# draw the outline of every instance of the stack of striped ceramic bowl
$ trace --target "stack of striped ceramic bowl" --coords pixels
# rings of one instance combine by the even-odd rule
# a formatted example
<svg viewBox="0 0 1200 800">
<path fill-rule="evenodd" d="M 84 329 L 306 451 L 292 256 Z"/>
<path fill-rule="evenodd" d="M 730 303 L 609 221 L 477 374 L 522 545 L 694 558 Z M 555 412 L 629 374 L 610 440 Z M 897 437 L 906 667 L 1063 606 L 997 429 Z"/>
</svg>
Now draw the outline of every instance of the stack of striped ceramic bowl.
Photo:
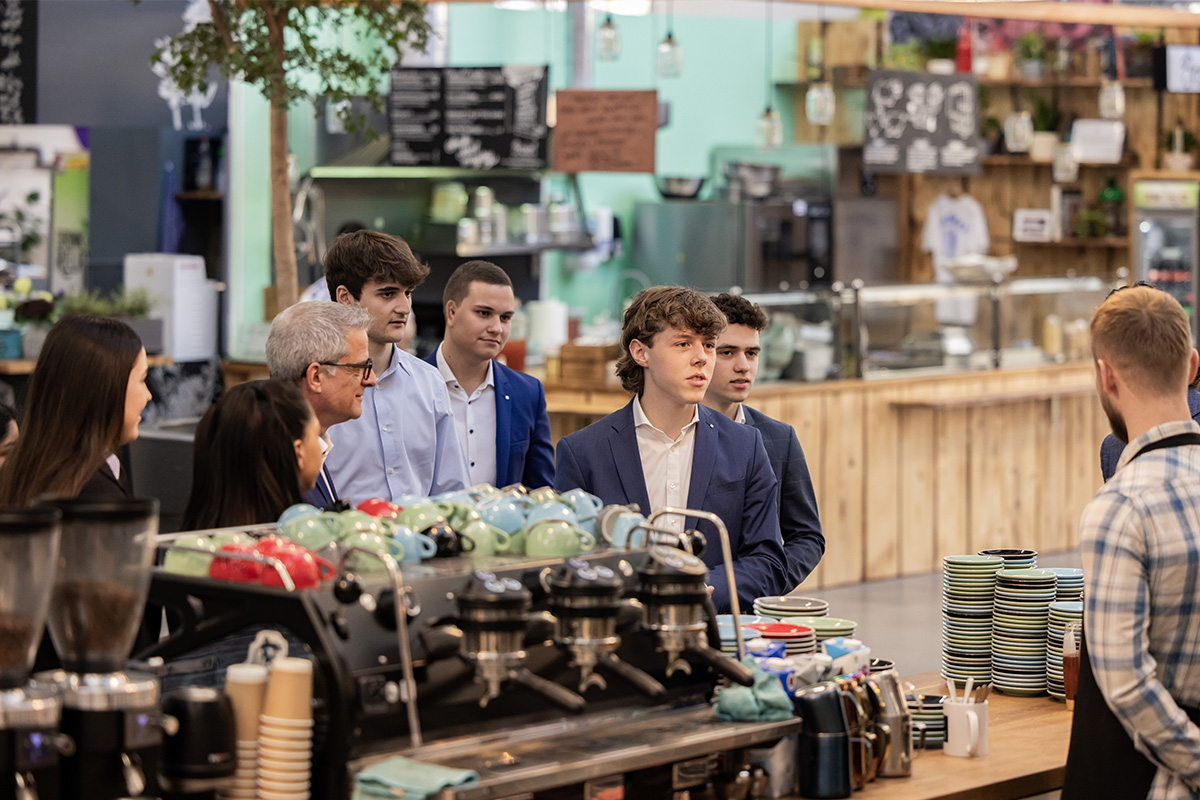
<svg viewBox="0 0 1200 800">
<path fill-rule="evenodd" d="M 1082 628 L 1082 620 L 1083 606 L 1082 602 L 1071 602 L 1057 601 L 1049 604 L 1048 622 L 1046 642 L 1046 680 L 1048 693 L 1056 699 L 1065 700 L 1065 691 L 1062 658 L 1064 636 L 1067 625 L 1071 623 L 1078 623 L 1080 632 Z M 1081 634 L 1076 634 L 1076 652 L 1078 652 Z"/>
<path fill-rule="evenodd" d="M 791 617 L 820 617 L 827 616 L 829 608 L 828 602 L 818 598 L 786 595 L 760 597 L 755 600 L 753 608 L 756 614 L 766 617 L 772 617 L 786 621 Z"/>
<path fill-rule="evenodd" d="M 1075 568 L 1044 568 L 1049 572 L 1053 573 L 1057 576 L 1056 591 L 1056 601 L 1067 602 L 1077 602 L 1082 600 L 1084 588 L 1083 570 Z"/>
<path fill-rule="evenodd" d="M 995 688 L 1007 694 L 1021 696 L 1034 696 L 1046 692 L 1046 645 L 1048 608 L 1055 600 L 1056 575 L 1050 571 L 1034 569 L 1005 569 L 997 572 L 993 620 L 992 660 L 992 682 Z"/>
<path fill-rule="evenodd" d="M 944 580 L 943 585 L 943 676 L 962 686 L 973 676 L 976 684 L 982 685 L 991 681 L 992 653 L 992 623 L 995 576 L 1004 564 L 1003 559 L 997 556 L 959 555 L 943 557 Z"/>
</svg>

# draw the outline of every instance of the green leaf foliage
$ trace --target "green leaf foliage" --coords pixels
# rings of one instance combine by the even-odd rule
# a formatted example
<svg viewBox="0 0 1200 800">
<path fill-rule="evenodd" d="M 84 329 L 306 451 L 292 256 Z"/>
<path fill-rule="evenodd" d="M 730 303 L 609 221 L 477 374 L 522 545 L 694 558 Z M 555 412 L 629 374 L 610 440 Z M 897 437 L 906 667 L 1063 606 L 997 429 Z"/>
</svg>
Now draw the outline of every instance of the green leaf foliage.
<svg viewBox="0 0 1200 800">
<path fill-rule="evenodd" d="M 287 106 L 303 99 L 314 101 L 323 98 L 334 104 L 364 96 L 377 112 L 384 108 L 377 86 L 378 79 L 399 62 L 402 47 L 424 50 L 431 30 L 425 18 L 425 5 L 417 0 L 339 0 L 314 3 L 310 0 L 209 0 L 213 21 L 196 23 L 177 35 L 159 41 L 151 64 L 161 64 L 180 89 L 205 91 L 213 78 L 236 79 L 255 86 L 271 101 Z M 341 112 L 352 131 L 363 122 L 348 111 L 348 102 Z"/>
</svg>

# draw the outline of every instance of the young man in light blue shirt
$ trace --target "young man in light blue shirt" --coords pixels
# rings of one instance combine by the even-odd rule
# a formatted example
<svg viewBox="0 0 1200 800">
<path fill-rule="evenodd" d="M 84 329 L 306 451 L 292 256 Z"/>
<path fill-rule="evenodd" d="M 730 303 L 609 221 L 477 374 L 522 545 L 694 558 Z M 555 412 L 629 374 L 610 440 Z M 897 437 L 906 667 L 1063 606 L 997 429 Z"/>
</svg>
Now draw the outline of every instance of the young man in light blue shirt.
<svg viewBox="0 0 1200 800">
<path fill-rule="evenodd" d="M 428 276 L 428 267 L 420 262 L 402 239 L 375 231 L 365 230 L 340 235 L 325 255 L 325 273 L 331 296 L 338 303 L 362 306 L 370 316 L 368 351 L 377 375 L 377 385 L 364 391 L 361 417 L 329 430 L 335 445 L 327 462 L 341 496 L 354 504 L 371 497 L 427 496 L 468 487 L 469 472 L 458 441 L 445 381 L 437 369 L 398 348 L 411 310 L 411 293 Z"/>
</svg>

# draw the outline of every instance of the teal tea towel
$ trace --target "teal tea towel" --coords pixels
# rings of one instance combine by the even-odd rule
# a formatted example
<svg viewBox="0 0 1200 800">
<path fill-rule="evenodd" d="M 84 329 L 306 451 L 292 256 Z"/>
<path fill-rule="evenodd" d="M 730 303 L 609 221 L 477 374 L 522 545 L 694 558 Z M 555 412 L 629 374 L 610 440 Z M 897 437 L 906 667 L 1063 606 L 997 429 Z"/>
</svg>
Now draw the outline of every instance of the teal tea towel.
<svg viewBox="0 0 1200 800">
<path fill-rule="evenodd" d="M 735 686 L 719 689 L 714 705 L 715 714 L 720 719 L 728 721 L 775 721 L 788 719 L 793 716 L 793 705 L 778 677 L 761 669 L 752 655 L 747 655 L 742 661 L 756 675 L 753 687 Z"/>
<path fill-rule="evenodd" d="M 473 785 L 479 781 L 478 773 L 472 770 L 450 768 L 418 761 L 400 756 L 396 756 L 377 763 L 359 773 L 356 777 L 356 797 L 364 799 L 375 797 L 403 797 L 409 800 L 420 800 L 447 787 Z"/>
</svg>

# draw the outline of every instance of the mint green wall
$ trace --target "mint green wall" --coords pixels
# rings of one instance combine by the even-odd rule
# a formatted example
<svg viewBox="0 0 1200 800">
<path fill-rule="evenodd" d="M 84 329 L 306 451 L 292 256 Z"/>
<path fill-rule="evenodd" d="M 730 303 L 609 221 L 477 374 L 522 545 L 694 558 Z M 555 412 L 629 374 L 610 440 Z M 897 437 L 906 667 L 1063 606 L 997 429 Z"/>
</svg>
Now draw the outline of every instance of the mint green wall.
<svg viewBox="0 0 1200 800">
<path fill-rule="evenodd" d="M 756 119 L 767 103 L 765 68 L 765 20 L 676 15 L 673 34 L 684 49 L 684 71 L 678 79 L 657 78 L 654 69 L 655 50 L 667 31 L 665 18 L 615 16 L 622 43 L 621 56 L 613 63 L 593 59 L 593 89 L 658 89 L 660 99 L 671 103 L 671 123 L 659 131 L 655 150 L 658 175 L 703 175 L 708 172 L 710 152 L 715 144 L 753 144 Z M 450 66 L 463 66 L 508 63 L 550 63 L 553 87 L 561 88 L 566 79 L 568 14 L 564 12 L 500 10 L 485 4 L 456 4 L 451 6 L 449 48 Z M 618 313 L 617 295 L 628 297 L 640 287 L 634 280 L 621 280 L 621 271 L 628 268 L 629 257 L 585 269 L 578 256 L 549 254 L 544 263 L 543 293 L 564 300 L 589 320 L 601 312 Z M 609 206 L 619 218 L 626 241 L 630 242 L 634 204 L 659 199 L 652 176 L 643 174 L 587 173 L 579 178 L 588 211 L 598 206 Z M 794 22 L 777 20 L 772 24 L 773 76 L 781 80 L 794 79 L 796 50 Z M 790 107 L 781 109 L 790 121 Z M 597 27 L 604 18 L 597 14 Z"/>
<path fill-rule="evenodd" d="M 667 29 L 662 16 L 615 17 L 622 39 L 622 54 L 616 62 L 593 61 L 593 88 L 637 89 L 654 88 L 671 104 L 671 125 L 659 131 L 657 143 L 658 175 L 706 175 L 713 146 L 753 144 L 756 118 L 766 105 L 764 19 L 676 15 L 674 31 L 685 52 L 682 77 L 662 80 L 654 74 L 654 54 Z M 231 131 L 229 261 L 231 266 L 229 350 L 234 357 L 262 357 L 262 291 L 270 282 L 270 246 L 267 106 L 257 94 L 238 86 L 230 94 Z M 449 64 L 455 66 L 533 63 L 550 63 L 552 89 L 566 86 L 569 51 L 569 12 L 500 10 L 489 4 L 461 3 L 450 6 Z M 621 279 L 629 257 L 585 268 L 578 257 L 549 254 L 544 263 L 543 294 L 561 298 L 589 319 L 602 312 L 618 312 L 617 293 L 628 297 L 639 287 L 635 281 Z M 588 209 L 610 206 L 621 221 L 626 241 L 630 241 L 634 204 L 659 199 L 651 175 L 587 173 L 579 179 Z M 773 45 L 772 74 L 776 80 L 793 80 L 796 73 L 795 8 L 791 5 L 793 19 L 775 19 L 771 31 Z M 311 160 L 311 109 L 301 106 L 291 113 L 293 147 L 303 171 Z M 776 108 L 783 114 L 789 139 L 791 110 L 787 94 L 775 93 Z M 816 17 L 816 6 L 800 14 Z M 776 3 L 777 15 L 787 6 Z"/>
</svg>

